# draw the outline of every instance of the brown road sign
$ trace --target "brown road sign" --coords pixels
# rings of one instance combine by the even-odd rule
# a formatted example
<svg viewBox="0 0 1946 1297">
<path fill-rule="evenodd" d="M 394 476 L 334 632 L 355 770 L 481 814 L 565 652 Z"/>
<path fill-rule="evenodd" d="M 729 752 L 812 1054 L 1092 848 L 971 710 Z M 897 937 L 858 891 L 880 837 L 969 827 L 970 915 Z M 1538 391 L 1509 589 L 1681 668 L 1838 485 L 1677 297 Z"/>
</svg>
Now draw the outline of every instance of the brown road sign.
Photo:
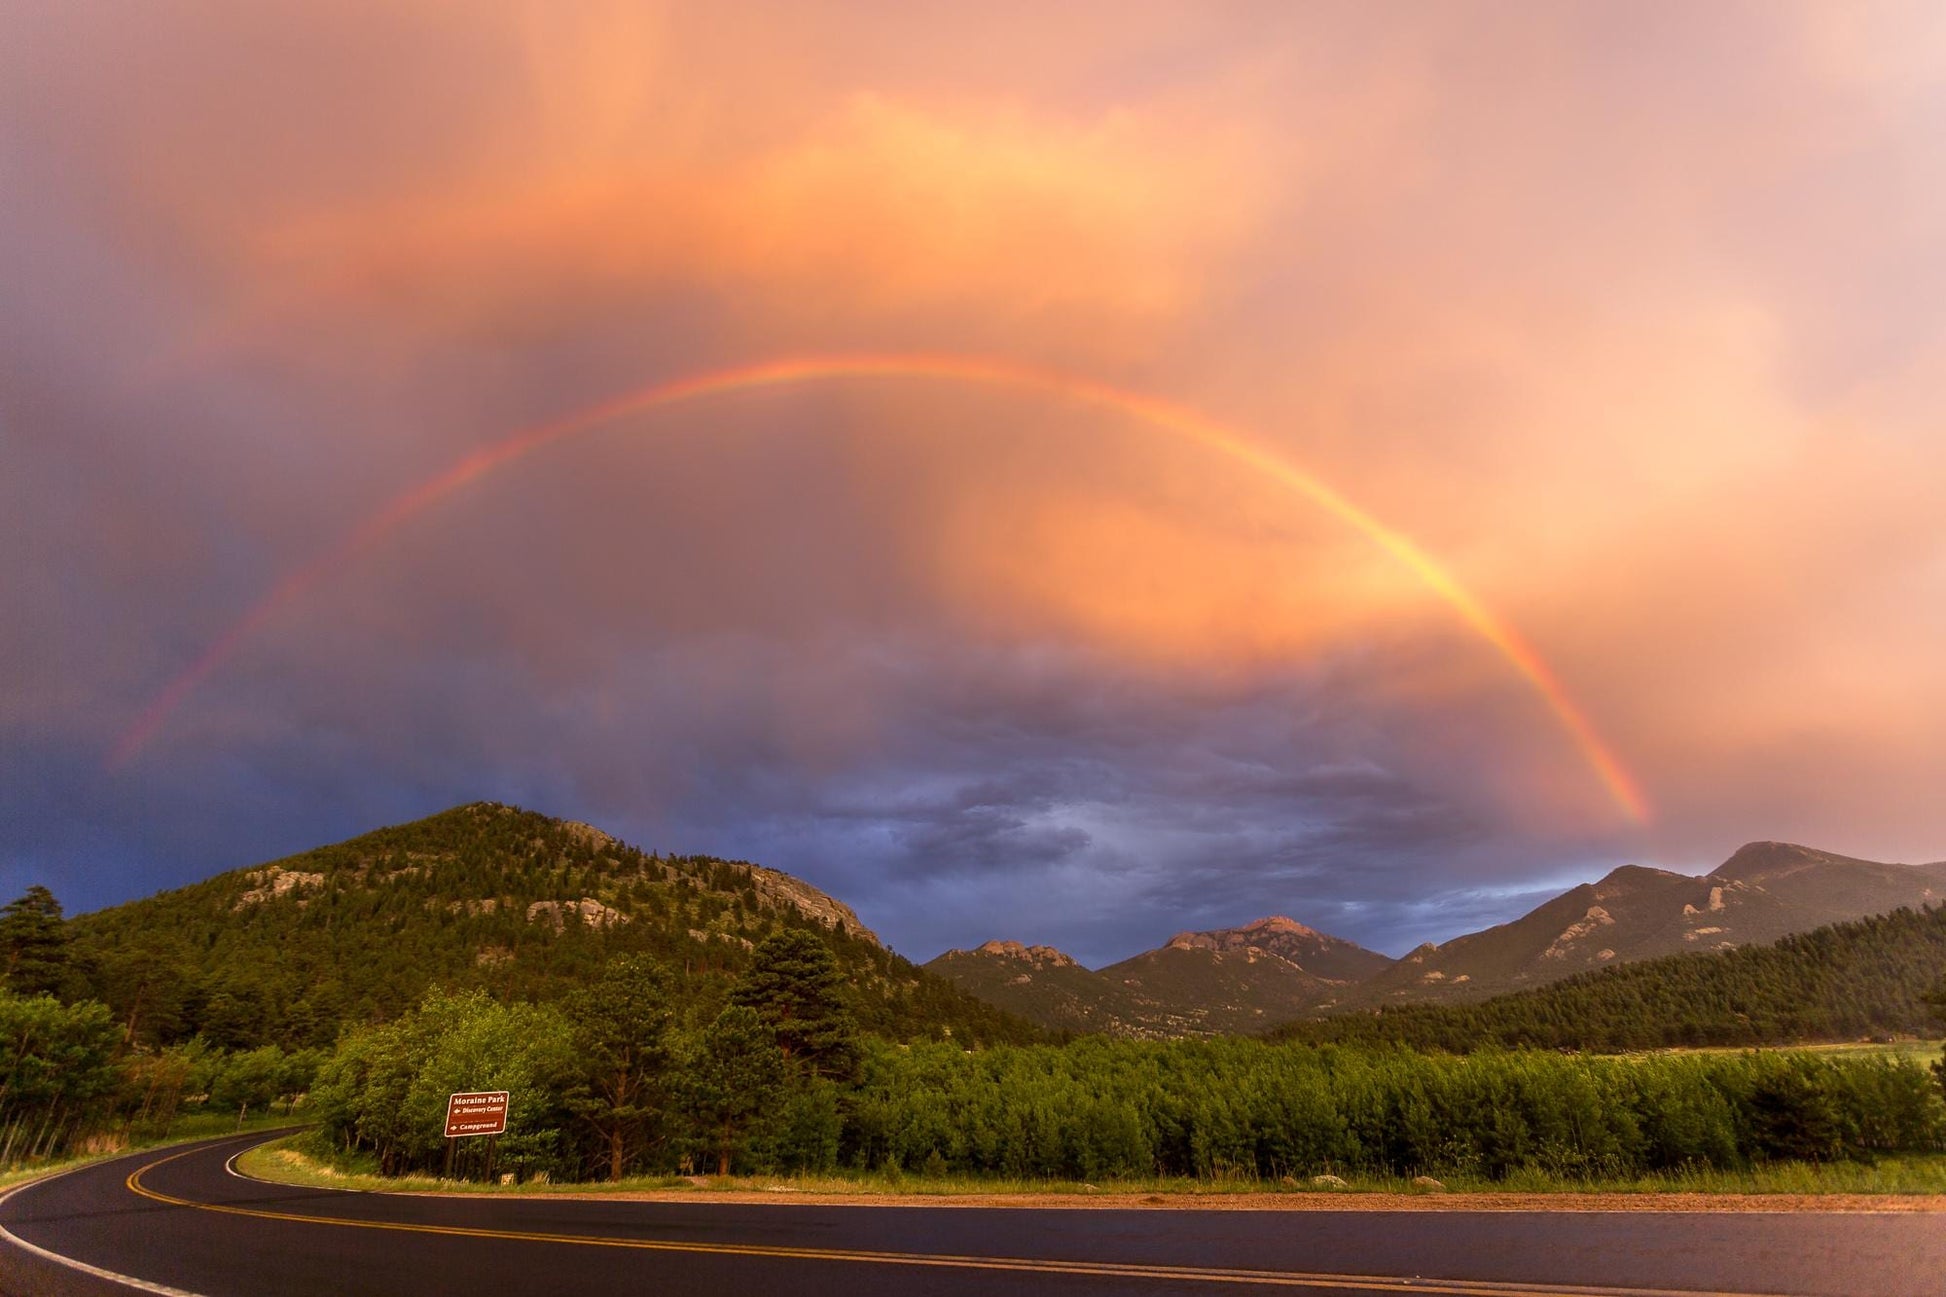
<svg viewBox="0 0 1946 1297">
<path fill-rule="evenodd" d="M 444 1134 L 446 1138 L 469 1136 L 498 1135 L 506 1130 L 510 1094 L 506 1091 L 453 1093 L 449 1098 Z"/>
</svg>

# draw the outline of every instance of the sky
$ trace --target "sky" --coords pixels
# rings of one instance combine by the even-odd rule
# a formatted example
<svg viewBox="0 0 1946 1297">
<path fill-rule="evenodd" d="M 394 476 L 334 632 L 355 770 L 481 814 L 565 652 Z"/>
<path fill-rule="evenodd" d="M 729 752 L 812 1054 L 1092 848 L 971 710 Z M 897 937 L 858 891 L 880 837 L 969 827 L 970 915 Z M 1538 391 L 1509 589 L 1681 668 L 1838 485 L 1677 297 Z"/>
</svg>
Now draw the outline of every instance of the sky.
<svg viewBox="0 0 1946 1297">
<path fill-rule="evenodd" d="M 1946 858 L 1946 16 L 1932 3 L 874 4 L 295 1 L 0 1 L 0 892 L 44 881 L 76 912 L 480 799 L 591 821 L 645 848 L 758 860 L 831 890 L 908 956 L 1000 937 L 1054 944 L 1098 965 L 1195 929 L 1281 913 L 1392 953 L 1498 921 L 1626 861 L 1701 873 L 1756 838 L 1904 862 Z M 807 357 L 791 382 L 706 381 L 680 401 L 609 408 L 628 394 Z"/>
</svg>

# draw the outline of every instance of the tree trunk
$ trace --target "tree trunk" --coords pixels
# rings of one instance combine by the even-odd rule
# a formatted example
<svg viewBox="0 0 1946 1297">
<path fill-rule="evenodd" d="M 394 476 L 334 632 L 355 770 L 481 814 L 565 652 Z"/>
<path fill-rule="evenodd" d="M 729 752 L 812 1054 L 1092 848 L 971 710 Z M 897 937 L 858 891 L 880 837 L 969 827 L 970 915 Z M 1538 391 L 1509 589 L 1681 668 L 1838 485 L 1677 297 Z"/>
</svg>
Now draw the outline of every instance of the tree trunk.
<svg viewBox="0 0 1946 1297">
<path fill-rule="evenodd" d="M 37 1159 L 40 1155 L 40 1149 L 58 1106 L 57 1104 L 55 1108 L 51 1108 L 45 1116 L 29 1148 L 28 1155 L 29 1160 Z"/>
<path fill-rule="evenodd" d="M 609 1174 L 611 1181 L 618 1181 L 622 1178 L 624 1163 L 624 1133 L 622 1128 L 618 1125 L 609 1132 L 610 1153 L 610 1163 Z"/>
</svg>

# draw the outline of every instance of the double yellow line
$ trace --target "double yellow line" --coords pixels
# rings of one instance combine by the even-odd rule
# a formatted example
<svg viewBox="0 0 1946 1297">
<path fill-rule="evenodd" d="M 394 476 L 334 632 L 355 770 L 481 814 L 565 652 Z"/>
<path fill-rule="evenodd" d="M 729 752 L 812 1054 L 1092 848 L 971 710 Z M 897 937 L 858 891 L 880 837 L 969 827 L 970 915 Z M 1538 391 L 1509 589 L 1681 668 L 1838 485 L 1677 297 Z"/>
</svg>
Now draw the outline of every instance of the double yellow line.
<svg viewBox="0 0 1946 1297">
<path fill-rule="evenodd" d="M 1758 1294 L 1636 1288 L 1534 1285 L 1501 1282 L 1086 1261 L 720 1243 L 535 1232 L 401 1222 L 358 1220 L 195 1201 L 163 1193 L 144 1185 L 142 1177 L 155 1168 L 204 1149 L 188 1149 L 143 1165 L 125 1179 L 131 1193 L 167 1205 L 247 1218 L 393 1232 L 675 1253 L 950 1269 L 1310 1289 L 1330 1289 L 1455 1297 L 1764 1297 Z"/>
</svg>

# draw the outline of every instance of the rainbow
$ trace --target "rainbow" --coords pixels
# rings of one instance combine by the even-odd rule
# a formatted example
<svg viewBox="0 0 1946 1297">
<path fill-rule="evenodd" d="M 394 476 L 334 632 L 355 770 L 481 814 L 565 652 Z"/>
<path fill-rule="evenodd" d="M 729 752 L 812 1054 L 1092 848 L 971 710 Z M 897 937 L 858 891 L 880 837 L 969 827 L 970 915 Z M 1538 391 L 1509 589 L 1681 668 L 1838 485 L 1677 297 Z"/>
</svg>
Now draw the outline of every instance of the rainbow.
<svg viewBox="0 0 1946 1297">
<path fill-rule="evenodd" d="M 1447 604 L 1460 620 L 1494 648 L 1542 699 L 1618 808 L 1635 822 L 1646 822 L 1649 808 L 1639 787 L 1535 648 L 1407 537 L 1386 526 L 1321 480 L 1215 420 L 1171 401 L 1061 372 L 992 359 L 941 354 L 870 353 L 783 358 L 713 371 L 643 388 L 507 435 L 389 501 L 337 543 L 285 575 L 197 658 L 153 696 L 116 743 L 107 761 L 111 769 L 127 763 L 152 740 L 176 708 L 279 612 L 375 547 L 404 524 L 470 484 L 542 449 L 623 418 L 722 395 L 817 381 L 882 378 L 925 379 L 1020 390 L 1092 405 L 1172 433 L 1272 479 L 1369 539 Z"/>
</svg>

